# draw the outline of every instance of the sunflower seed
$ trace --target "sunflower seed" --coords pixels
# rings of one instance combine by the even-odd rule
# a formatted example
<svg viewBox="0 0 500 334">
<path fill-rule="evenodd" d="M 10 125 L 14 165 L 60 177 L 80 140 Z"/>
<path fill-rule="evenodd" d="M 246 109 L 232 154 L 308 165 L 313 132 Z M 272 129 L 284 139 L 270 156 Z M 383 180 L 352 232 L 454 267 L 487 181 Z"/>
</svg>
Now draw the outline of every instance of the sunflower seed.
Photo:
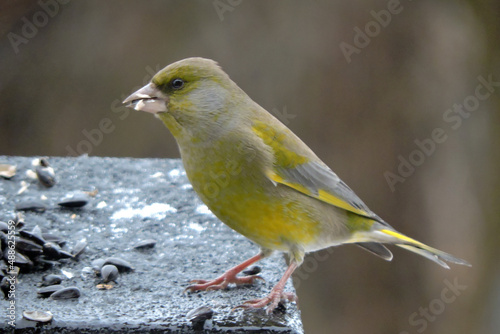
<svg viewBox="0 0 500 334">
<path fill-rule="evenodd" d="M 43 254 L 49 259 L 53 259 L 57 260 L 61 258 L 61 254 L 62 250 L 60 246 L 58 244 L 51 242 L 46 242 L 43 246 Z"/>
<path fill-rule="evenodd" d="M 200 329 L 202 328 L 205 321 L 211 319 L 213 316 L 213 311 L 210 307 L 206 306 L 202 306 L 188 312 L 186 315 L 187 320 L 192 322 L 194 328 L 195 327 Z"/>
<path fill-rule="evenodd" d="M 46 241 L 42 236 L 41 230 L 40 229 L 37 224 L 37 226 L 31 231 L 20 230 L 19 233 L 21 236 L 34 242 L 41 246 L 46 243 Z"/>
<path fill-rule="evenodd" d="M 83 240 L 80 241 L 76 243 L 71 252 L 72 256 L 76 258 L 83 253 L 87 245 L 87 242 Z"/>
<path fill-rule="evenodd" d="M 28 200 L 20 202 L 16 204 L 15 209 L 18 211 L 29 211 L 40 212 L 44 212 L 47 208 L 44 202 L 39 200 L 33 199 L 32 200 Z"/>
<path fill-rule="evenodd" d="M 246 270 L 242 271 L 243 274 L 248 276 L 253 275 L 259 274 L 262 270 L 263 269 L 259 266 L 254 266 Z"/>
<path fill-rule="evenodd" d="M 132 248 L 140 250 L 146 249 L 149 249 L 154 247 L 157 241 L 153 239 L 148 239 L 139 242 Z"/>
<path fill-rule="evenodd" d="M 42 254 L 43 251 L 41 246 L 35 242 L 30 240 L 19 237 L 18 237 L 16 241 L 16 248 L 25 254 Z"/>
<path fill-rule="evenodd" d="M 106 283 L 111 282 L 109 281 L 114 281 L 118 278 L 119 274 L 119 272 L 116 266 L 112 265 L 104 265 L 101 270 L 101 277 L 103 278 L 103 282 Z"/>
<path fill-rule="evenodd" d="M 122 272 L 126 272 L 133 271 L 134 269 L 130 263 L 120 258 L 112 257 L 105 259 L 105 261 L 103 265 L 110 264 L 116 266 L 119 271 Z"/>
<path fill-rule="evenodd" d="M 58 205 L 63 207 L 70 208 L 77 208 L 85 206 L 89 201 L 89 197 L 86 193 L 82 192 L 76 192 L 68 195 L 59 202 Z"/>
<path fill-rule="evenodd" d="M 75 287 L 68 287 L 59 290 L 53 293 L 50 297 L 51 299 L 58 300 L 66 299 L 79 298 L 81 294 L 79 288 Z"/>
<path fill-rule="evenodd" d="M 51 274 L 47 275 L 45 275 L 42 279 L 42 286 L 47 286 L 56 285 L 62 282 L 63 278 L 62 276 Z"/>
<path fill-rule="evenodd" d="M 105 262 L 105 260 L 103 259 L 96 259 L 91 262 L 91 266 L 94 271 L 98 273 L 102 272 L 101 271 L 101 268 L 104 266 Z"/>
<path fill-rule="evenodd" d="M 37 310 L 33 311 L 24 311 L 22 316 L 28 320 L 40 322 L 49 322 L 52 320 L 53 316 L 50 312 L 40 311 Z"/>
<path fill-rule="evenodd" d="M 96 288 L 100 290 L 109 290 L 113 288 L 115 286 L 112 284 L 100 284 L 96 285 Z"/>
<path fill-rule="evenodd" d="M 4 178 L 9 179 L 13 177 L 16 173 L 16 166 L 12 165 L 4 164 L 0 164 L 0 176 Z"/>
<path fill-rule="evenodd" d="M 56 184 L 55 173 L 54 169 L 51 167 L 47 159 L 48 158 L 41 158 L 38 162 L 38 166 L 36 166 L 35 170 L 37 177 L 41 184 L 47 187 L 51 187 L 55 185 Z"/>
<path fill-rule="evenodd" d="M 64 288 L 63 286 L 59 284 L 54 284 L 56 285 L 52 285 L 40 288 L 37 292 L 38 296 L 44 298 L 50 297 L 50 295 L 57 291 L 62 289 Z"/>
</svg>

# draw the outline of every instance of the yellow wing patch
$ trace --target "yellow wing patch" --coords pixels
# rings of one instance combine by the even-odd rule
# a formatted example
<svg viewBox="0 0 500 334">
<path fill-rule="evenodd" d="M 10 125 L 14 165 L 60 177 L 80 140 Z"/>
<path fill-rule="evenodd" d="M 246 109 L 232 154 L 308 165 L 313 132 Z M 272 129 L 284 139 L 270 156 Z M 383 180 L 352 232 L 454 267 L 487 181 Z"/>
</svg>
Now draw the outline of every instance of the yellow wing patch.
<svg viewBox="0 0 500 334">
<path fill-rule="evenodd" d="M 276 183 L 286 185 L 304 194 L 309 196 L 316 197 L 305 187 L 299 184 L 290 182 L 287 181 L 277 174 L 272 172 L 268 172 L 267 175 L 269 179 Z"/>
<path fill-rule="evenodd" d="M 323 201 L 346 210 L 363 216 L 367 216 L 369 214 L 363 210 L 356 208 L 350 204 L 339 198 L 321 189 L 319 189 L 317 198 Z"/>
<path fill-rule="evenodd" d="M 290 187 L 304 194 L 318 199 L 322 201 L 354 213 L 358 214 L 362 216 L 368 216 L 369 214 L 363 210 L 356 208 L 350 204 L 343 200 L 331 194 L 324 190 L 320 189 L 317 194 L 313 194 L 309 189 L 299 184 L 287 181 L 277 174 L 271 171 L 267 173 L 268 178 L 277 183 L 285 185 Z"/>
</svg>

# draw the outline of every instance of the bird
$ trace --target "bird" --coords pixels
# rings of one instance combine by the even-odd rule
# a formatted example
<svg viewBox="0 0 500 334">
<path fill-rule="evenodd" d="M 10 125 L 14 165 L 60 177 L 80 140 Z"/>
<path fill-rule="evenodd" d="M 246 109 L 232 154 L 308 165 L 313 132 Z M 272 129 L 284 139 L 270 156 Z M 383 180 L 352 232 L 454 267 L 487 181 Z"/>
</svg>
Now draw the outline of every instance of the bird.
<svg viewBox="0 0 500 334">
<path fill-rule="evenodd" d="M 286 126 L 248 96 L 223 70 L 214 60 L 198 57 L 191 57 L 172 63 L 156 73 L 148 84 L 133 93 L 122 102 L 129 108 L 154 114 L 165 125 L 175 138 L 187 176 L 195 191 L 215 216 L 232 229 L 248 238 L 261 248 L 257 254 L 213 279 L 192 281 L 186 291 L 216 290 L 227 288 L 229 284 L 252 284 L 262 276 L 237 276 L 241 271 L 276 251 L 288 254 L 288 267 L 279 281 L 265 297 L 250 300 L 236 306 L 248 309 L 266 308 L 267 314 L 271 314 L 281 302 L 297 302 L 297 295 L 284 291 L 286 282 L 303 261 L 305 254 L 334 246 L 354 244 L 388 261 L 392 261 L 393 253 L 383 244 L 392 244 L 420 255 L 449 270 L 447 262 L 469 266 L 468 262 L 418 241 L 399 232 L 371 210 L 307 145 Z"/>
</svg>

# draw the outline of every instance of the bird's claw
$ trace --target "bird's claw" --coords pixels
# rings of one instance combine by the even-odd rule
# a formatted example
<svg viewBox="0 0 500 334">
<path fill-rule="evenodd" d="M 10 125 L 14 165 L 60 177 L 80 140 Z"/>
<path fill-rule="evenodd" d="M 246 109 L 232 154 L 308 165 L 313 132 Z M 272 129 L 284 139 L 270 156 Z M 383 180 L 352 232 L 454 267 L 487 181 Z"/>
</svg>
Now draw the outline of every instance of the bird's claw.
<svg viewBox="0 0 500 334">
<path fill-rule="evenodd" d="M 295 294 L 287 292 L 272 291 L 269 295 L 263 298 L 249 300 L 240 305 L 235 307 L 233 310 L 237 308 L 254 309 L 266 307 L 267 305 L 266 312 L 269 316 L 278 306 L 281 301 L 298 302 L 298 298 Z"/>
</svg>

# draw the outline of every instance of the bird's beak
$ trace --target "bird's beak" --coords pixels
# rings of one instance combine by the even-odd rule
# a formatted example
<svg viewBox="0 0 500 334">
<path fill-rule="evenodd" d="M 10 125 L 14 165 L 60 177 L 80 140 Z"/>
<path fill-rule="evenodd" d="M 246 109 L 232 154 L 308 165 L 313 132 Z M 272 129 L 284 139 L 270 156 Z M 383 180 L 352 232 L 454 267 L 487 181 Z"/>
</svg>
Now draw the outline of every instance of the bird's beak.
<svg viewBox="0 0 500 334">
<path fill-rule="evenodd" d="M 159 90 L 153 83 L 149 83 L 126 98 L 123 102 L 128 107 L 134 108 L 136 110 L 141 111 L 150 112 L 154 114 L 168 111 L 167 107 L 168 101 L 168 97 Z"/>
</svg>

